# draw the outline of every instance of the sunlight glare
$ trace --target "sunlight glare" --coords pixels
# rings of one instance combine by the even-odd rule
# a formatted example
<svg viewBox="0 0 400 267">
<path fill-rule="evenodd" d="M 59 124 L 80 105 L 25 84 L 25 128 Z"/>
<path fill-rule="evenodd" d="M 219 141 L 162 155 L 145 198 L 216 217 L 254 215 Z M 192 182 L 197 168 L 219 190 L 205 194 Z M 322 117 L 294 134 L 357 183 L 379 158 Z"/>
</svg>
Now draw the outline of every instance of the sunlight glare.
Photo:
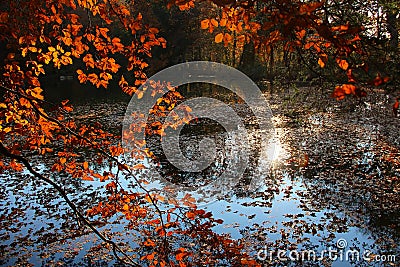
<svg viewBox="0 0 400 267">
<path fill-rule="evenodd" d="M 270 144 L 267 151 L 268 155 L 268 159 L 273 162 L 276 162 L 280 160 L 283 149 L 279 141 L 274 141 L 274 142 Z"/>
</svg>

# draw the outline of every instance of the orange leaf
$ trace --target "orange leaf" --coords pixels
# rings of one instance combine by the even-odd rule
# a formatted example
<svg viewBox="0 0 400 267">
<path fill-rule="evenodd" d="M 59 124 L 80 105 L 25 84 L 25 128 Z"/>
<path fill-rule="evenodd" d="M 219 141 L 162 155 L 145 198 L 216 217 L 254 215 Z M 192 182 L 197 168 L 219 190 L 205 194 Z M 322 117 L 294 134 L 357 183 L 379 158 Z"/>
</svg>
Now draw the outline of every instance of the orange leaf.
<svg viewBox="0 0 400 267">
<path fill-rule="evenodd" d="M 99 81 L 95 84 L 97 88 L 100 88 L 102 86 L 105 88 L 107 88 L 108 84 L 108 81 L 106 80 L 97 80 Z"/>
<path fill-rule="evenodd" d="M 314 46 L 316 44 L 313 42 L 309 42 L 304 45 L 304 49 L 307 50 Z"/>
<path fill-rule="evenodd" d="M 184 248 L 179 248 L 181 249 L 178 249 L 176 256 L 176 260 L 178 261 L 182 261 L 186 255 L 185 250 Z"/>
<path fill-rule="evenodd" d="M 201 29 L 207 29 L 209 26 L 209 19 L 204 19 L 206 20 L 202 20 L 201 23 Z"/>
<path fill-rule="evenodd" d="M 233 38 L 230 34 L 226 33 L 224 35 L 223 41 L 224 39 L 224 45 L 227 46 L 233 39 Z"/>
<path fill-rule="evenodd" d="M 136 90 L 138 91 L 134 92 L 137 94 L 138 99 L 141 99 L 142 98 L 144 94 L 143 91 Z"/>
<path fill-rule="evenodd" d="M 108 189 L 109 191 L 117 188 L 117 185 L 114 181 L 109 183 L 105 186 L 107 191 Z"/>
<path fill-rule="evenodd" d="M 348 94 L 354 94 L 356 90 L 356 86 L 354 85 L 349 84 L 346 84 L 342 85 L 342 87 L 345 93 Z"/>
<path fill-rule="evenodd" d="M 86 74 L 84 74 L 82 70 L 79 69 L 76 71 L 78 75 L 78 79 L 80 83 L 85 83 L 87 81 L 87 77 Z"/>
<path fill-rule="evenodd" d="M 344 69 L 342 70 L 347 70 L 349 66 L 348 62 L 346 60 L 342 59 L 336 59 L 336 61 L 340 68 Z"/>
<path fill-rule="evenodd" d="M 157 28 L 149 28 L 149 32 L 155 34 L 159 33 L 159 29 Z"/>
<path fill-rule="evenodd" d="M 99 28 L 99 31 L 101 35 L 105 38 L 109 37 L 107 35 L 107 32 L 110 30 L 107 28 Z"/>
<path fill-rule="evenodd" d="M 42 95 L 43 90 L 39 87 L 36 87 L 30 90 L 31 97 L 32 96 L 38 99 L 42 100 L 45 98 Z"/>
<path fill-rule="evenodd" d="M 138 164 L 133 167 L 134 170 L 145 169 L 146 167 L 142 164 Z"/>
<path fill-rule="evenodd" d="M 93 73 L 92 73 L 88 75 L 87 78 L 91 83 L 95 85 L 98 81 L 98 77 L 97 74 Z"/>
<path fill-rule="evenodd" d="M 347 31 L 349 29 L 349 25 L 341 25 L 339 26 L 335 26 L 330 29 L 333 31 Z"/>
<path fill-rule="evenodd" d="M 8 53 L 7 58 L 9 60 L 13 60 L 15 57 L 15 53 Z"/>
<path fill-rule="evenodd" d="M 323 68 L 325 67 L 325 63 L 320 57 L 318 60 L 318 63 L 322 69 Z"/>
<path fill-rule="evenodd" d="M 305 36 L 306 32 L 306 30 L 302 29 L 304 30 L 302 30 L 298 32 L 296 32 L 296 34 L 297 38 L 301 40 Z"/>
<path fill-rule="evenodd" d="M 187 218 L 193 220 L 196 216 L 197 215 L 193 212 L 188 212 L 185 214 Z"/>
<path fill-rule="evenodd" d="M 332 94 L 332 97 L 336 98 L 337 100 L 341 100 L 345 98 L 346 95 L 350 95 L 351 94 L 355 96 L 361 97 L 366 95 L 364 90 L 358 88 L 354 85 L 350 84 L 344 84 L 340 86 L 337 86 Z"/>
<path fill-rule="evenodd" d="M 322 6 L 324 3 L 324 1 L 320 1 L 322 2 L 316 2 L 304 4 L 300 6 L 300 10 L 299 10 L 301 14 L 305 14 L 305 13 L 309 14 L 313 12 L 318 8 Z"/>
<path fill-rule="evenodd" d="M 211 23 L 214 27 L 218 27 L 218 23 L 215 19 L 211 19 L 210 21 Z"/>
<path fill-rule="evenodd" d="M 151 247 L 155 247 L 156 245 L 156 243 L 150 239 L 147 239 L 143 244 L 144 246 Z"/>
<path fill-rule="evenodd" d="M 224 37 L 223 33 L 219 33 L 219 34 L 215 36 L 215 42 L 217 43 L 221 43 L 223 41 Z"/>
<path fill-rule="evenodd" d="M 224 19 L 221 19 L 220 23 L 219 23 L 221 27 L 225 27 L 227 23 L 227 19 L 226 18 L 222 18 Z"/>
<path fill-rule="evenodd" d="M 88 162 L 85 161 L 83 164 L 83 167 L 86 171 L 88 168 Z"/>
<path fill-rule="evenodd" d="M 94 181 L 94 179 L 93 178 L 86 175 L 83 175 L 82 178 L 82 180 L 89 181 Z"/>
</svg>

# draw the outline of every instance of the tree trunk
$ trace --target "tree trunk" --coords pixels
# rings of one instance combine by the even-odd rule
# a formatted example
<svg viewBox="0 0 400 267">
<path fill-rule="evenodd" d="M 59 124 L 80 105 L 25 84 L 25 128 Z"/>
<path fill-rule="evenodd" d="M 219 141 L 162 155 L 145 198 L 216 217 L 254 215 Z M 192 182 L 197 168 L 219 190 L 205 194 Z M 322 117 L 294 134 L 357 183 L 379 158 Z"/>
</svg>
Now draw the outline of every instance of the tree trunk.
<svg viewBox="0 0 400 267">
<path fill-rule="evenodd" d="M 251 67 L 255 65 L 255 49 L 254 44 L 251 40 L 250 42 L 245 44 L 243 48 L 243 51 L 241 55 L 240 60 L 239 66 L 240 68 Z"/>
<path fill-rule="evenodd" d="M 397 17 L 398 11 L 396 11 L 392 9 L 388 9 L 386 12 L 387 28 L 388 33 L 389 31 L 390 37 L 390 43 L 389 41 L 390 46 L 393 50 L 397 50 L 399 42 L 399 34 L 397 22 Z"/>
</svg>

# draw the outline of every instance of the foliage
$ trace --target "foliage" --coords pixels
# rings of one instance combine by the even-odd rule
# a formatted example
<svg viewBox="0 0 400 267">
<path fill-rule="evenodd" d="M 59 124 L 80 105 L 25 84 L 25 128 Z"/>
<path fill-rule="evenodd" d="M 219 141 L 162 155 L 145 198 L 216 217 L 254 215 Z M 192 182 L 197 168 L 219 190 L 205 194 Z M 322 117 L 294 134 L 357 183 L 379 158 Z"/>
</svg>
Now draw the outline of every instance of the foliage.
<svg viewBox="0 0 400 267">
<path fill-rule="evenodd" d="M 131 169 L 118 158 L 124 151 L 117 141 L 118 137 L 103 129 L 100 124 L 89 125 L 76 123 L 70 114 L 74 109 L 67 99 L 56 105 L 46 102 L 41 80 L 49 72 L 70 66 L 77 67 L 75 75 L 80 83 L 88 83 L 98 88 L 108 88 L 113 79 L 125 93 L 141 99 L 144 93 L 138 89 L 147 79 L 146 73 L 155 50 L 160 54 L 159 48 L 166 48 L 165 29 L 161 30 L 150 23 L 163 25 L 161 16 L 156 23 L 143 16 L 149 13 L 145 2 L 126 4 L 122 1 L 112 0 L 70 0 L 56 1 L 25 0 L 21 1 L 3 1 L 0 5 L 0 40 L 3 47 L 0 84 L 2 93 L 0 108 L 1 171 L 20 172 L 28 170 L 34 177 L 52 184 L 67 201 L 66 193 L 48 178 L 34 170 L 29 161 L 32 154 L 40 158 L 53 156 L 54 160 L 49 169 L 56 173 L 67 173 L 70 177 L 86 180 L 108 181 L 105 189 L 108 195 L 107 201 L 98 203 L 86 212 L 87 216 L 108 219 L 118 214 L 124 216 L 129 227 L 138 231 L 144 239 L 138 242 L 146 253 L 136 261 L 109 239 L 96 230 L 91 223 L 73 203 L 68 204 L 92 230 L 113 247 L 115 255 L 122 261 L 138 266 L 145 264 L 151 266 L 191 266 L 227 264 L 234 266 L 257 265 L 243 250 L 243 245 L 226 236 L 213 233 L 213 227 L 222 222 L 213 218 L 211 214 L 197 208 L 191 196 L 185 196 L 181 203 L 169 203 L 163 196 L 147 192 L 135 175 L 135 171 L 144 167 L 138 164 Z M 377 72 L 371 80 L 369 70 L 369 53 L 364 46 L 370 43 L 364 27 L 359 23 L 326 19 L 330 12 L 337 11 L 328 1 L 313 2 L 295 1 L 246 1 L 214 0 L 209 8 L 199 1 L 180 0 L 169 2 L 168 6 L 157 13 L 185 14 L 197 8 L 199 13 L 207 7 L 214 12 L 204 13 L 197 26 L 208 34 L 190 35 L 194 42 L 211 34 L 215 43 L 230 49 L 232 55 L 224 57 L 233 65 L 240 65 L 238 54 L 249 43 L 253 44 L 260 58 L 273 55 L 274 48 L 280 46 L 285 53 L 300 53 L 299 60 L 306 64 L 303 53 L 308 53 L 308 60 L 323 69 L 333 64 L 347 78 L 347 82 L 336 87 L 333 92 L 333 98 L 342 99 L 349 94 L 362 97 L 365 93 L 359 83 L 368 82 L 377 86 L 389 82 L 390 78 Z M 160 97 L 159 105 L 154 108 L 153 112 L 163 116 L 181 99 L 180 94 L 170 85 L 154 83 L 151 89 L 157 97 L 161 87 L 167 87 L 171 93 Z M 117 181 L 120 173 L 132 178 L 138 188 L 137 192 L 127 190 Z M 132 152 L 135 157 L 151 156 L 143 147 L 143 140 L 136 140 L 138 149 Z M 114 171 L 98 173 L 92 165 L 107 162 Z M 149 134 L 163 135 L 164 127 L 174 127 L 152 125 L 155 130 Z M 172 206 L 164 213 L 159 209 L 158 204 L 165 203 Z M 179 118 L 176 123 L 186 123 L 190 118 Z M 392 112 L 397 113 L 398 105 L 396 101 Z M 159 5 L 161 1 L 153 1 L 154 6 Z M 177 7 L 181 13 L 170 11 Z M 187 240 L 180 243 L 176 240 Z"/>
</svg>

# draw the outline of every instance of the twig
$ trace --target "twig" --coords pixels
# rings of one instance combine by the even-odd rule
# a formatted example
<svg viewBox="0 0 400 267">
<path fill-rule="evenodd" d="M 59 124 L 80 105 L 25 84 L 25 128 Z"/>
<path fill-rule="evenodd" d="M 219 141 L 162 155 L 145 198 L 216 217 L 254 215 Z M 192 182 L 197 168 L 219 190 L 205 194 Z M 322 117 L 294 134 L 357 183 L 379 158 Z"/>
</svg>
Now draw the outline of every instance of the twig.
<svg viewBox="0 0 400 267">
<path fill-rule="evenodd" d="M 39 116 L 43 117 L 43 118 L 56 124 L 62 128 L 70 134 L 90 144 L 93 148 L 106 157 L 110 160 L 117 164 L 117 166 L 123 170 L 127 171 L 133 178 L 140 188 L 146 193 L 149 198 L 151 203 L 154 207 L 159 215 L 162 228 L 165 229 L 165 223 L 163 218 L 163 214 L 162 212 L 156 203 L 156 201 L 152 195 L 151 197 L 150 191 L 145 188 L 135 176 L 132 171 L 127 165 L 122 163 L 116 158 L 107 152 L 98 147 L 97 143 L 77 133 L 70 128 L 66 126 L 60 121 L 54 118 L 50 117 L 46 114 L 41 111 L 37 106 L 36 99 L 30 96 L 27 96 L 19 92 L 6 87 L 0 84 L 0 88 L 15 94 L 28 100 L 33 108 Z M 168 243 L 166 231 L 164 231 L 163 240 L 165 252 L 168 250 Z M 168 256 L 164 259 L 168 262 Z"/>
<path fill-rule="evenodd" d="M 151 197 L 150 191 L 145 188 L 138 180 L 133 173 L 126 164 L 122 164 L 119 160 L 100 148 L 99 148 L 97 143 L 77 133 L 70 128 L 66 126 L 60 121 L 54 118 L 49 117 L 49 116 L 41 111 L 37 106 L 36 99 L 30 96 L 25 95 L 19 92 L 1 85 L 0 84 L 0 88 L 1 88 L 7 91 L 15 94 L 28 100 L 36 113 L 47 120 L 52 122 L 56 124 L 62 128 L 70 134 L 90 144 L 93 148 L 113 162 L 117 164 L 117 166 L 123 170 L 127 171 L 133 178 L 141 189 L 147 194 L 151 203 L 156 210 L 160 218 L 160 222 L 163 229 L 165 229 L 165 223 L 163 218 L 163 214 L 162 212 L 156 203 L 156 201 L 152 195 Z M 169 260 L 166 252 L 168 251 L 168 241 L 166 231 L 164 231 L 163 239 L 165 254 L 164 254 L 166 262 L 169 262 Z M 51 179 L 50 181 L 55 184 Z"/>
<path fill-rule="evenodd" d="M 9 158 L 14 159 L 22 163 L 28 170 L 32 175 L 41 180 L 49 184 L 58 191 L 67 204 L 84 224 L 103 241 L 111 245 L 113 249 L 113 253 L 116 258 L 120 261 L 128 265 L 140 267 L 140 265 L 133 261 L 133 259 L 128 255 L 113 241 L 107 238 L 95 228 L 89 220 L 81 213 L 73 202 L 69 198 L 67 194 L 64 189 L 63 189 L 56 183 L 52 180 L 46 177 L 34 170 L 32 166 L 26 158 L 22 156 L 11 153 L 4 145 L 0 140 L 0 153 Z M 125 256 L 130 262 L 127 262 L 116 253 L 118 252 Z"/>
</svg>

